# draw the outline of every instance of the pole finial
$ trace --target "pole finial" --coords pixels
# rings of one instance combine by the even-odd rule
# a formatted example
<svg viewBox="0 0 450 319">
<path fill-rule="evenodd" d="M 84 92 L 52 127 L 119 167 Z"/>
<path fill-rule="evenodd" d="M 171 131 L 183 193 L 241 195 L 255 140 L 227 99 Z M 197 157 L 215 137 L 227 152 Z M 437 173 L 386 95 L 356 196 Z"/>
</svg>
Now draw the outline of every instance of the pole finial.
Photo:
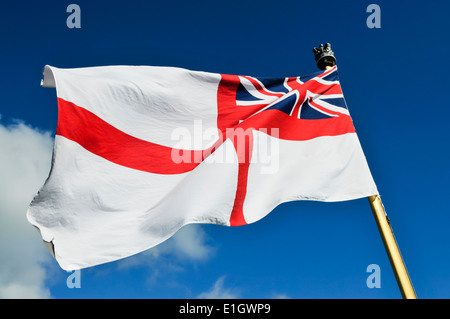
<svg viewBox="0 0 450 319">
<path fill-rule="evenodd" d="M 334 66 L 336 63 L 336 59 L 334 55 L 334 53 L 331 49 L 331 44 L 326 42 L 325 47 L 322 43 L 317 49 L 317 47 L 313 48 L 313 52 L 315 56 L 315 60 L 319 69 L 321 70 L 325 70 L 327 66 Z"/>
</svg>

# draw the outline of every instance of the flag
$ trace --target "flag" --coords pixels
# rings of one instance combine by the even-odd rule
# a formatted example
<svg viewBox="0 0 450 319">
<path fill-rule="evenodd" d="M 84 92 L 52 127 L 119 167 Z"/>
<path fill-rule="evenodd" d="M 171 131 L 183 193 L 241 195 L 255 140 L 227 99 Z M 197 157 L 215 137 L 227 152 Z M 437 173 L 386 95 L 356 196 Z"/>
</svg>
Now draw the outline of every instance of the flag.
<svg viewBox="0 0 450 319">
<path fill-rule="evenodd" d="M 193 71 L 175 67 L 113 66 L 66 69 L 44 66 L 42 87 L 57 87 L 58 116 L 51 170 L 45 183 L 31 203 L 27 212 L 28 221 L 37 228 L 61 267 L 66 270 L 79 269 L 117 260 L 146 250 L 168 239 L 182 227 L 190 223 L 209 223 L 228 226 L 239 226 L 259 221 L 283 201 L 308 200 L 331 202 L 357 199 L 378 193 L 362 150 L 339 83 L 337 67 L 306 76 L 279 78 L 265 78 Z"/>
</svg>

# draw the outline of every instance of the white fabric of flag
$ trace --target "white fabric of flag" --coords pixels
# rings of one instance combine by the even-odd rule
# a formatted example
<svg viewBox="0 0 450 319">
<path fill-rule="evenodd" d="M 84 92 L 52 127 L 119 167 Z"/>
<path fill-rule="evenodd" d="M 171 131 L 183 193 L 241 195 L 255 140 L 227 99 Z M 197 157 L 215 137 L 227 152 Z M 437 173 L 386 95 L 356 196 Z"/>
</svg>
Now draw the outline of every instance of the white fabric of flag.
<svg viewBox="0 0 450 319">
<path fill-rule="evenodd" d="M 48 178 L 31 203 L 27 213 L 28 222 L 37 227 L 61 267 L 66 270 L 80 269 L 116 260 L 139 253 L 163 242 L 188 223 L 209 223 L 227 226 L 239 226 L 258 221 L 283 202 L 298 200 L 345 201 L 378 194 L 355 130 L 339 83 L 337 67 L 305 76 L 280 78 L 263 78 L 202 72 L 170 67 L 130 66 L 113 66 L 67 69 L 45 66 L 43 87 L 57 87 L 58 117 L 51 170 Z"/>
</svg>

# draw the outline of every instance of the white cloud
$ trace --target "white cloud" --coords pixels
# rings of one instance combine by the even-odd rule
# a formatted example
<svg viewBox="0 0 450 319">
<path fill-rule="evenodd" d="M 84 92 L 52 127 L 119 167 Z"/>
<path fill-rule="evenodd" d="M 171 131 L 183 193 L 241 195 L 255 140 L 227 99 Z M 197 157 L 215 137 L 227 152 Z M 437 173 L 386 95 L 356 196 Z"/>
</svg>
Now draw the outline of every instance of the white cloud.
<svg viewBox="0 0 450 319">
<path fill-rule="evenodd" d="M 281 293 L 273 293 L 271 297 L 271 299 L 291 299 L 287 294 Z"/>
<path fill-rule="evenodd" d="M 200 299 L 235 299 L 239 298 L 239 293 L 237 289 L 235 288 L 225 288 L 224 285 L 225 276 L 221 276 L 208 291 L 199 294 L 198 297 Z"/>
<path fill-rule="evenodd" d="M 44 182 L 49 173 L 53 144 L 53 140 L 49 133 L 36 130 L 20 122 L 17 122 L 8 126 L 0 125 L 0 261 L 0 298 L 50 298 L 50 292 L 44 284 L 46 274 L 42 264 L 50 256 L 42 242 L 39 234 L 28 222 L 26 218 L 26 210 L 33 197 Z"/>
<path fill-rule="evenodd" d="M 193 224 L 185 226 L 176 233 L 171 240 L 167 242 L 166 246 L 161 246 L 161 249 L 167 253 L 175 254 L 182 257 L 186 257 L 192 260 L 204 260 L 211 256 L 214 252 L 214 248 L 206 244 L 206 235 L 203 229 L 200 225 L 196 224 Z"/>
<path fill-rule="evenodd" d="M 173 236 L 166 241 L 148 250 L 137 255 L 120 260 L 118 264 L 120 269 L 134 266 L 151 265 L 153 270 L 157 273 L 157 269 L 155 269 L 153 263 L 158 260 L 160 264 L 160 259 L 166 256 L 178 257 L 179 260 L 188 261 L 202 261 L 207 259 L 214 255 L 215 251 L 215 248 L 207 244 L 207 236 L 201 225 L 195 224 L 190 224 L 183 227 Z M 177 268 L 181 266 L 175 267 L 173 263 L 171 263 L 173 267 Z"/>
<path fill-rule="evenodd" d="M 168 283 L 167 278 L 173 278 L 171 275 L 178 273 L 182 273 L 187 265 L 205 261 L 215 255 L 216 248 L 207 243 L 207 236 L 202 226 L 198 224 L 190 224 L 183 227 L 173 236 L 166 241 L 150 249 L 133 256 L 117 261 L 117 270 L 119 271 L 135 267 L 146 267 L 149 271 L 146 281 L 147 286 L 151 286 L 162 280 Z M 174 280 L 170 280 L 170 285 L 174 284 Z"/>
</svg>

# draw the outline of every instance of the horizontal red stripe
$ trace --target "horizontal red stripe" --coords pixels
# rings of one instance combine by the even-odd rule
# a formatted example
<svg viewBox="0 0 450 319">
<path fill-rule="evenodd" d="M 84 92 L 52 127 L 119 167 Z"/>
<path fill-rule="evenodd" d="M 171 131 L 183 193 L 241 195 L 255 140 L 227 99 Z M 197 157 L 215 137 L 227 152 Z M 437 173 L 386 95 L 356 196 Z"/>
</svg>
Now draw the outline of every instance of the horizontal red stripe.
<svg viewBox="0 0 450 319">
<path fill-rule="evenodd" d="M 202 151 L 198 151 L 175 149 L 150 142 L 134 137 L 121 131 L 103 120 L 93 113 L 85 109 L 58 97 L 58 108 L 59 106 L 58 122 L 56 134 L 64 137 L 77 143 L 87 150 L 111 162 L 127 167 L 143 171 L 159 174 L 178 174 L 187 172 L 193 170 L 201 161 L 204 155 L 212 151 L 211 149 Z M 192 159 L 187 163 L 175 163 L 172 159 L 172 152 L 179 152 L 177 154 L 183 154 L 183 158 L 187 158 Z"/>
<path fill-rule="evenodd" d="M 297 141 L 304 141 L 324 136 L 333 136 L 342 135 L 348 133 L 354 133 L 355 131 L 351 118 L 347 115 L 341 114 L 337 117 L 322 119 L 316 119 L 312 120 L 308 119 L 299 119 L 294 116 L 290 116 L 280 110 L 274 109 L 270 109 L 265 111 L 261 112 L 241 123 L 239 126 L 246 130 L 249 129 L 254 129 L 259 130 L 269 135 L 283 139 Z M 278 136 L 274 136 L 274 128 L 278 129 Z"/>
</svg>

